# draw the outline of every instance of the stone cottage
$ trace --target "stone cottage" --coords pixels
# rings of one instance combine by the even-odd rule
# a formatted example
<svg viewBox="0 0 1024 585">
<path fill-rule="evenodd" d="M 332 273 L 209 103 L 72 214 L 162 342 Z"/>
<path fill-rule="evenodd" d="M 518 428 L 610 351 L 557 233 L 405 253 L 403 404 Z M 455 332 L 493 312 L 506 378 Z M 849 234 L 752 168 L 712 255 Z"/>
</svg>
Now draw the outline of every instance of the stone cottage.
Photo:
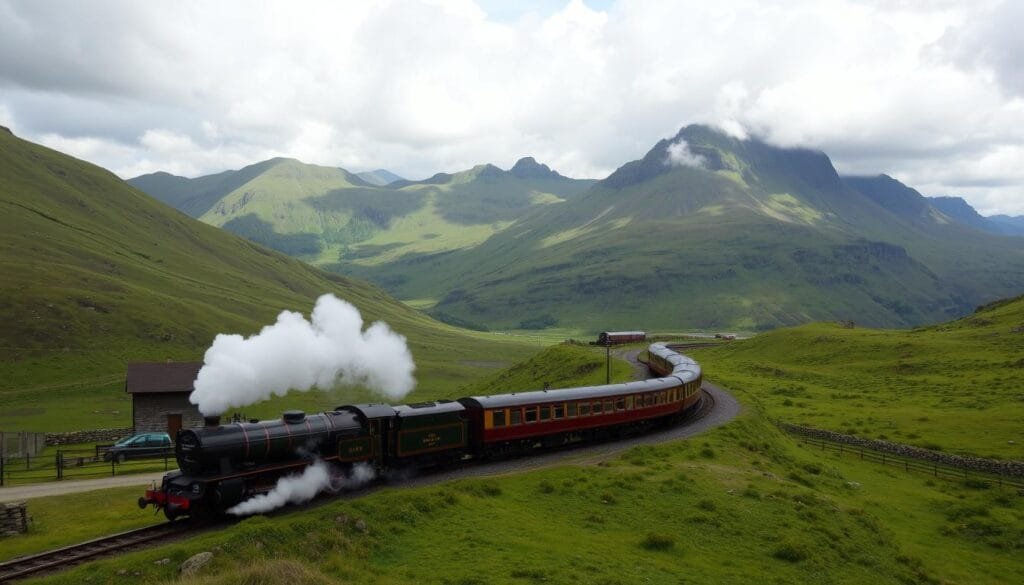
<svg viewBox="0 0 1024 585">
<path fill-rule="evenodd" d="M 203 364 L 198 362 L 165 363 L 128 363 L 125 390 L 132 395 L 132 416 L 134 433 L 153 432 L 167 432 L 174 441 L 178 429 L 203 425 L 203 418 L 196 406 L 189 402 L 189 396 L 193 389 L 193 384 L 198 372 Z"/>
</svg>

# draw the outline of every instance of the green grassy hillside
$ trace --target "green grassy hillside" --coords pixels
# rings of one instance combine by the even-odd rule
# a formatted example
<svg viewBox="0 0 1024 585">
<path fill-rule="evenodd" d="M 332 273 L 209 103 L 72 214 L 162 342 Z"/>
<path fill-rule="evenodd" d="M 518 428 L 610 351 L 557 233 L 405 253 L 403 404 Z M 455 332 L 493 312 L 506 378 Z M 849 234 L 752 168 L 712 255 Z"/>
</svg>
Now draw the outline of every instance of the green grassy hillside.
<svg viewBox="0 0 1024 585">
<path fill-rule="evenodd" d="M 408 254 L 384 265 L 345 267 L 349 272 L 378 281 L 400 298 L 415 300 L 452 320 L 508 329 L 540 315 L 549 324 L 590 328 L 726 328 L 756 330 L 823 319 L 848 319 L 875 325 L 905 326 L 938 321 L 965 314 L 974 304 L 1024 289 L 1024 253 L 1016 239 L 984 234 L 956 224 L 927 205 L 923 197 L 904 187 L 922 213 L 915 214 L 847 186 L 822 152 L 779 149 L 754 140 L 739 141 L 698 125 L 656 145 L 644 159 L 625 165 L 582 196 L 557 207 L 535 211 L 476 247 L 443 254 Z M 669 166 L 670 150 L 683 139 L 702 161 L 700 166 Z"/>
<path fill-rule="evenodd" d="M 533 350 L 509 338 L 469 337 L 402 305 L 369 284 L 323 272 L 293 259 L 192 219 L 139 192 L 104 170 L 0 131 L 0 261 L 4 275 L 0 282 L 0 373 L 0 428 L 46 430 L 128 426 L 131 406 L 123 392 L 124 365 L 130 360 L 198 360 L 218 332 L 253 333 L 285 309 L 309 312 L 317 296 L 330 291 L 358 306 L 367 322 L 382 319 L 409 339 L 421 381 L 416 395 L 443 395 L 495 367 L 479 367 L 480 357 L 511 361 Z M 287 403 L 313 409 L 333 406 L 338 396 L 302 395 Z"/>
<path fill-rule="evenodd" d="M 793 423 L 957 453 L 1024 461 L 1024 439 L 1021 435 L 1021 422 L 1024 418 L 1024 296 L 989 305 L 958 321 L 909 331 L 874 330 L 859 327 L 850 329 L 831 323 L 819 323 L 767 333 L 751 339 L 693 353 L 716 379 L 743 391 L 772 417 Z"/>
</svg>

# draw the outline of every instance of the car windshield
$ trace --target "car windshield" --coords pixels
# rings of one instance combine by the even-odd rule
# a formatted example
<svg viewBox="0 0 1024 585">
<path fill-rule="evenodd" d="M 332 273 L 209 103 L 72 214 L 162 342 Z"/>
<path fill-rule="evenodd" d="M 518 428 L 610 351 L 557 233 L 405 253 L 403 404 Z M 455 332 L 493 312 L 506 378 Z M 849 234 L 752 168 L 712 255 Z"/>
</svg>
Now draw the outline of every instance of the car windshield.
<svg viewBox="0 0 1024 585">
<path fill-rule="evenodd" d="M 135 437 L 133 436 L 134 437 L 129 437 L 121 440 L 115 443 L 114 446 L 124 446 L 129 444 Z"/>
</svg>

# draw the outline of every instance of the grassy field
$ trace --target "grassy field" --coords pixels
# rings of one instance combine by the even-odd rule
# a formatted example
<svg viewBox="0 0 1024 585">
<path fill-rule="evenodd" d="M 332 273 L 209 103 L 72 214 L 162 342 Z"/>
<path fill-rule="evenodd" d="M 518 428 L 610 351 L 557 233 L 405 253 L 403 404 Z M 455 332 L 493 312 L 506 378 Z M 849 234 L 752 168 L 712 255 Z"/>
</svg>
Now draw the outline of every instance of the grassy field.
<svg viewBox="0 0 1024 585">
<path fill-rule="evenodd" d="M 196 583 L 430 583 L 455 584 L 592 583 L 903 583 L 1013 583 L 1024 569 L 1024 501 L 1013 492 L 972 482 L 943 481 L 803 447 L 771 425 L 772 401 L 761 400 L 757 385 L 740 379 L 736 393 L 750 406 L 741 418 L 693 439 L 634 449 L 602 458 L 576 456 L 544 470 L 414 488 L 394 485 L 355 500 L 332 502 L 314 510 L 269 517 L 254 517 L 227 531 L 96 563 L 42 581 L 49 583 L 117 583 L 129 576 L 147 582 L 176 582 L 176 566 L 198 551 L 213 551 L 215 560 Z M 530 390 L 549 378 L 553 385 L 593 383 L 603 376 L 603 356 L 588 347 L 562 343 L 500 373 L 462 387 L 469 394 L 496 389 Z M 56 507 L 65 511 L 67 522 L 79 524 L 77 496 L 33 502 L 29 512 L 47 514 Z M 952 323 L 943 330 L 990 338 L 967 323 Z M 57 537 L 50 527 L 35 534 L 22 551 Z M 706 350 L 701 353 L 735 352 L 757 340 Z M 115 519 L 90 521 L 99 534 Z M 628 378 L 629 366 L 619 363 L 616 378 Z M 112 491 L 109 501 L 136 496 Z M 125 514 L 149 517 L 125 506 Z M 1013 304 L 991 310 L 1014 311 Z"/>
<path fill-rule="evenodd" d="M 750 340 L 711 349 L 693 350 L 693 354 L 720 382 L 741 391 L 745 400 L 763 405 L 769 416 L 793 423 L 957 453 L 1005 459 L 1024 460 L 1024 358 L 1024 296 L 990 305 L 963 319 L 949 323 L 907 331 L 874 330 L 821 323 L 763 334 Z"/>
<path fill-rule="evenodd" d="M 391 487 L 353 501 L 331 503 L 319 509 L 272 518 L 254 517 L 227 531 L 94 564 L 42 581 L 49 583 L 117 583 L 128 575 L 147 582 L 175 582 L 178 563 L 204 549 L 214 552 L 214 562 L 199 583 L 421 583 L 495 584 L 502 583 L 885 583 L 1012 583 L 1024 569 L 1024 558 L 1018 553 L 1024 540 L 1024 504 L 1014 493 L 931 480 L 849 459 L 838 459 L 799 447 L 755 413 L 696 439 L 652 447 L 639 447 L 604 462 L 577 462 L 525 474 L 457 481 L 424 488 Z"/>
</svg>

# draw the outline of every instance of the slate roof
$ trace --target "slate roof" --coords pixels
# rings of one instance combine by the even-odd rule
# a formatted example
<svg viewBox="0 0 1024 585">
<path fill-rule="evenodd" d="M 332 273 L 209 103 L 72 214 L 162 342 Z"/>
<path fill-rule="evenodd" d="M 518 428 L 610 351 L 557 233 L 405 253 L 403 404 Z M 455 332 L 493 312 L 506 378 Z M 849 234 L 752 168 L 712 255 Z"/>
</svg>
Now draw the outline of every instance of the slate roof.
<svg viewBox="0 0 1024 585">
<path fill-rule="evenodd" d="M 125 388 L 127 392 L 132 394 L 149 393 L 189 393 L 193 391 L 193 383 L 204 363 L 198 362 L 159 362 L 155 363 L 128 363 Z"/>
</svg>

